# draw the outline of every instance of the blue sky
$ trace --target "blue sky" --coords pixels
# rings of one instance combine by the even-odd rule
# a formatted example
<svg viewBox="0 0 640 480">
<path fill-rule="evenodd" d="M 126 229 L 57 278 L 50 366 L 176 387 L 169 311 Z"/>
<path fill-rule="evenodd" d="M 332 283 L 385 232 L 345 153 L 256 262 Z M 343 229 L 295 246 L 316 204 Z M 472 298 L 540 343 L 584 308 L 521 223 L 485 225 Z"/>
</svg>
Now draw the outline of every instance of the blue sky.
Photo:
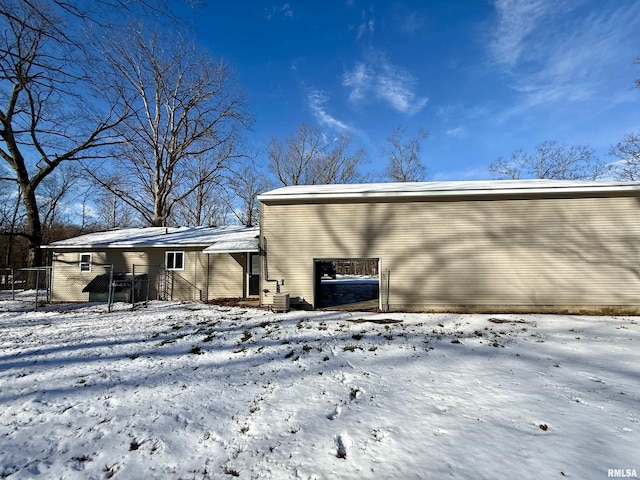
<svg viewBox="0 0 640 480">
<path fill-rule="evenodd" d="M 385 167 L 380 151 L 393 127 L 403 126 L 413 135 L 421 126 L 430 132 L 421 153 L 429 171 L 428 180 L 489 179 L 488 164 L 519 149 L 531 151 L 537 143 L 551 139 L 564 144 L 587 144 L 596 149 L 602 159 L 609 162 L 608 149 L 630 131 L 640 131 L 640 90 L 633 85 L 640 76 L 640 66 L 633 63 L 640 55 L 640 0 L 431 0 L 427 1 L 293 0 L 284 1 L 210 1 L 190 15 L 198 42 L 215 56 L 224 58 L 236 71 L 245 90 L 255 122 L 247 140 L 257 147 L 265 147 L 272 135 L 281 138 L 293 133 L 300 121 L 323 128 L 328 134 L 346 133 L 353 136 L 355 145 L 365 148 L 371 161 L 367 169 L 376 173 Z M 259 157 L 266 164 L 266 153 Z"/>
</svg>

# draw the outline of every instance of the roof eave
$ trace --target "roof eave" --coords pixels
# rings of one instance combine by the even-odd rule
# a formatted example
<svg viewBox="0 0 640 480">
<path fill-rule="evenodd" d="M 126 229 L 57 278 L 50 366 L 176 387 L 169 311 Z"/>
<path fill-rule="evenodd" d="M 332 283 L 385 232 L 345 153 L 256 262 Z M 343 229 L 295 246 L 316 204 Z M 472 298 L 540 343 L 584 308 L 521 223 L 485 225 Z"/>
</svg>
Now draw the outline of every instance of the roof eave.
<svg viewBox="0 0 640 480">
<path fill-rule="evenodd" d="M 640 193 L 640 185 L 566 186 L 552 187 L 489 189 L 471 189 L 449 190 L 419 191 L 366 192 L 332 192 L 287 194 L 264 194 L 257 197 L 263 203 L 273 202 L 335 199 L 339 200 L 401 198 L 426 198 L 437 197 L 478 196 L 533 195 L 555 193 L 573 194 L 618 193 Z"/>
<path fill-rule="evenodd" d="M 210 245 L 210 243 L 188 244 L 167 244 L 163 243 L 145 244 L 119 244 L 73 244 L 57 245 L 55 244 L 43 245 L 39 248 L 48 249 L 81 249 L 120 249 L 124 248 L 128 249 L 137 248 L 169 248 L 173 249 L 186 248 L 205 248 Z"/>
<path fill-rule="evenodd" d="M 259 249 L 260 248 L 257 247 L 253 248 L 230 249 L 213 250 L 209 250 L 205 249 L 203 252 L 206 254 L 221 254 L 244 253 L 259 253 Z"/>
</svg>

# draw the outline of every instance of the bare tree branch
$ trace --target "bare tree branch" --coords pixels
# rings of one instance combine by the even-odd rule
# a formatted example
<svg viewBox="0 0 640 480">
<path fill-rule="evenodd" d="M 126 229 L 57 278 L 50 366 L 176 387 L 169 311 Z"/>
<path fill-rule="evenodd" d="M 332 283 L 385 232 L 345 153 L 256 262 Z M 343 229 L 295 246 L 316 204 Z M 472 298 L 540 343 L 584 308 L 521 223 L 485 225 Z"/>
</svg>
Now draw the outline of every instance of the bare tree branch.
<svg viewBox="0 0 640 480">
<path fill-rule="evenodd" d="M 427 138 L 428 134 L 426 130 L 420 129 L 417 135 L 412 138 L 407 138 L 407 132 L 405 127 L 398 127 L 393 130 L 388 138 L 389 146 L 381 151 L 389 160 L 386 169 L 386 175 L 389 180 L 396 182 L 408 182 L 423 181 L 426 177 L 426 169 L 420 157 L 421 142 Z"/>
<path fill-rule="evenodd" d="M 614 165 L 614 173 L 616 178 L 620 180 L 631 181 L 640 181 L 640 133 L 633 133 L 627 135 L 623 140 L 611 148 L 610 154 L 620 159 Z"/>
<path fill-rule="evenodd" d="M 0 130 L 0 156 L 11 172 L 20 189 L 26 220 L 24 236 L 31 241 L 30 265 L 40 264 L 40 245 L 43 235 L 41 214 L 37 191 L 41 185 L 63 162 L 74 161 L 93 156 L 100 149 L 118 142 L 113 130 L 124 118 L 126 110 L 122 104 L 110 103 L 108 96 L 102 95 L 97 104 L 87 105 L 95 98 L 90 95 L 98 89 L 88 73 L 92 67 L 88 60 L 91 48 L 80 25 L 72 21 L 81 10 L 81 4 L 74 1 L 45 3 L 39 0 L 0 0 L 0 87 Z"/>
<path fill-rule="evenodd" d="M 352 151 L 351 146 L 352 138 L 344 135 L 329 140 L 320 129 L 309 127 L 303 123 L 298 126 L 297 133 L 282 141 L 274 137 L 268 146 L 269 164 L 269 169 L 275 176 L 278 182 L 284 185 L 355 183 L 363 179 L 359 169 L 367 160 L 364 150 L 360 149 Z"/>
<path fill-rule="evenodd" d="M 121 171 L 120 183 L 100 182 L 102 186 L 119 195 L 151 225 L 164 226 L 178 203 L 216 179 L 243 154 L 238 150 L 240 130 L 248 126 L 251 120 L 246 110 L 243 94 L 227 65 L 197 51 L 195 47 L 179 37 L 171 37 L 155 32 L 147 33 L 140 25 L 131 25 L 127 35 L 114 40 L 104 52 L 119 80 L 117 84 L 121 101 L 133 112 L 116 130 L 125 141 L 114 151 L 116 167 Z"/>
<path fill-rule="evenodd" d="M 623 140 L 610 148 L 610 155 L 616 157 L 620 160 L 613 165 L 613 169 L 615 177 L 620 180 L 631 181 L 640 181 L 640 133 L 628 133 Z M 640 88 L 640 78 L 635 81 L 636 88 Z M 640 56 L 634 62 L 640 66 Z"/>
<path fill-rule="evenodd" d="M 257 225 L 259 218 L 259 204 L 257 196 L 271 188 L 271 184 L 269 180 L 262 171 L 259 165 L 253 160 L 246 163 L 228 179 L 228 185 L 237 203 L 228 200 L 229 207 L 240 223 L 244 225 L 251 226 Z"/>
<path fill-rule="evenodd" d="M 536 145 L 533 155 L 520 150 L 513 153 L 510 160 L 500 158 L 488 167 L 490 171 L 496 179 L 512 179 L 529 178 L 567 180 L 596 180 L 606 175 L 609 171 L 607 165 L 600 161 L 591 147 L 585 145 L 565 146 L 552 141 L 546 141 Z"/>
</svg>

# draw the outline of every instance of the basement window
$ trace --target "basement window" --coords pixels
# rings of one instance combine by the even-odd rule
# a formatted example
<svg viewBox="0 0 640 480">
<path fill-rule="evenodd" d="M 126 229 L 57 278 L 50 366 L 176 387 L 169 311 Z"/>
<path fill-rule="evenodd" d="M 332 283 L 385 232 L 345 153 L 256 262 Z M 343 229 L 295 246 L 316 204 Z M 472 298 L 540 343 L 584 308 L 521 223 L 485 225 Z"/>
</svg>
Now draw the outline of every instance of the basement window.
<svg viewBox="0 0 640 480">
<path fill-rule="evenodd" d="M 91 272 L 92 266 L 92 254 L 90 253 L 82 253 L 79 257 L 79 271 L 82 272 Z"/>
<path fill-rule="evenodd" d="M 165 264 L 166 266 L 166 270 L 184 270 L 184 251 L 170 251 L 166 253 L 166 260 Z"/>
</svg>

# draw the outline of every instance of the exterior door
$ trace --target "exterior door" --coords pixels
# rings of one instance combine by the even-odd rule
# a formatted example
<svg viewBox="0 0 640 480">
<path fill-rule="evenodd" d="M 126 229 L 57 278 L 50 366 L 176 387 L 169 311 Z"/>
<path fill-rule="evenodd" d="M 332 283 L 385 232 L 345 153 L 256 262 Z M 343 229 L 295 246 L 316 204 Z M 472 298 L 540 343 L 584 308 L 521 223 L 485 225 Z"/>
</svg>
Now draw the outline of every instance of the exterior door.
<svg viewBox="0 0 640 480">
<path fill-rule="evenodd" d="M 249 270 L 248 293 L 249 296 L 258 296 L 260 292 L 259 293 L 260 283 L 260 257 L 259 253 L 249 253 Z"/>
</svg>

